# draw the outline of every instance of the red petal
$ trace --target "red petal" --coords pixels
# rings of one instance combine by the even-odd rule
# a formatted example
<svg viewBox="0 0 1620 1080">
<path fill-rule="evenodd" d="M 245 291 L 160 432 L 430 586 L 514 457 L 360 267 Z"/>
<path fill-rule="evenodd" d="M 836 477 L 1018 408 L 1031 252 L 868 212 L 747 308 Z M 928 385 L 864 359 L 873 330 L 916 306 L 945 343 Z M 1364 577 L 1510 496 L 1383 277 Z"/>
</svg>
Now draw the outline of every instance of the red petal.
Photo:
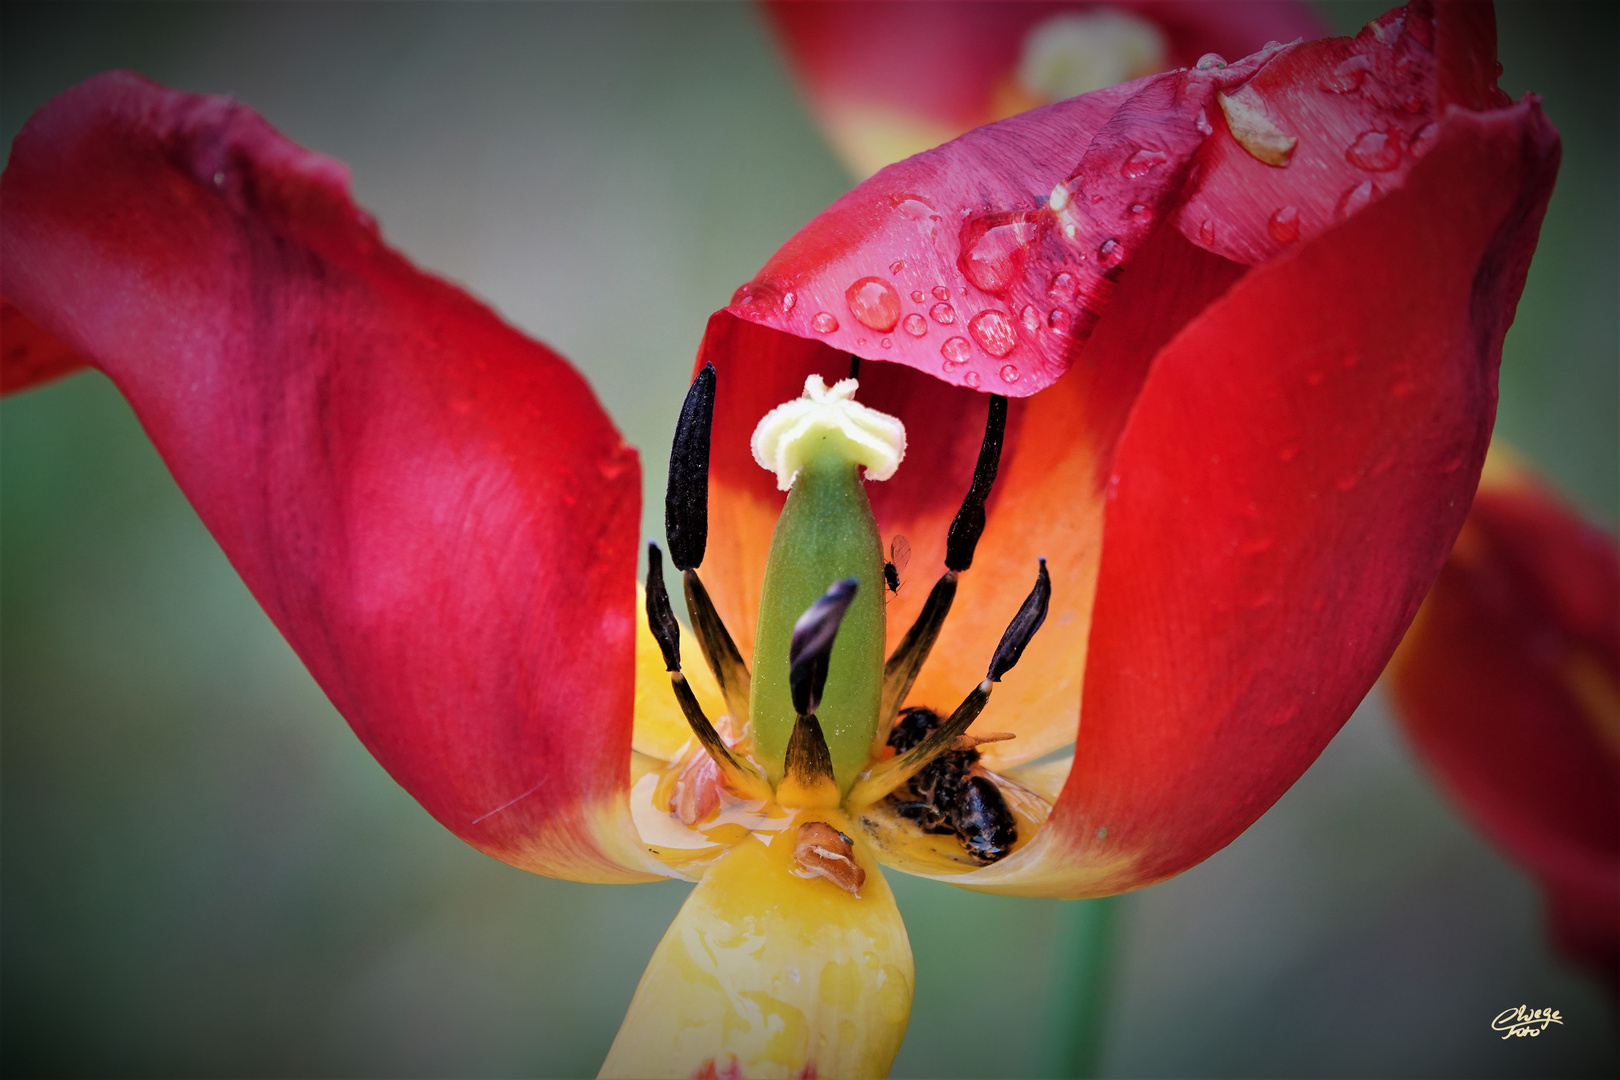
<svg viewBox="0 0 1620 1080">
<path fill-rule="evenodd" d="M 87 362 L 70 348 L 42 329 L 19 311 L 12 303 L 0 296 L 0 394 L 9 394 L 62 377 L 85 366 Z"/>
<path fill-rule="evenodd" d="M 1069 2 L 915 3 L 903 2 L 819 3 L 773 0 L 764 6 L 824 129 L 837 145 L 858 137 L 847 129 L 858 110 L 878 120 L 941 133 L 938 142 L 1047 101 L 1029 99 L 1030 91 L 1019 84 L 1017 71 L 1031 34 L 1065 16 L 1096 11 L 1100 5 Z M 1150 21 L 1164 37 L 1167 50 L 1161 67 L 1191 66 L 1207 52 L 1238 58 L 1261 48 L 1267 41 L 1323 37 L 1327 29 L 1307 5 L 1289 2 L 1227 2 L 1191 0 L 1145 3 L 1126 0 L 1106 6 Z"/>
<path fill-rule="evenodd" d="M 107 373 L 127 396 L 186 494 L 273 620 L 377 759 L 445 825 L 489 854 L 540 872 L 587 879 L 636 878 L 626 807 L 634 658 L 634 567 L 639 509 L 639 467 L 584 383 L 557 355 L 523 337 L 466 294 L 417 270 L 383 244 L 372 221 L 350 201 L 343 166 L 298 148 L 234 101 L 169 92 L 125 73 L 92 79 L 49 103 L 18 136 L 3 181 L 4 292 L 30 319 Z"/>
<path fill-rule="evenodd" d="M 1495 407 L 1495 368 L 1557 167 L 1557 136 L 1532 102 L 1493 114 L 1450 113 L 1432 150 L 1400 190 L 1291 257 L 1254 269 L 1157 356 L 1116 450 L 1075 766 L 1052 822 L 1077 864 L 1106 869 L 1102 891 L 1150 883 L 1189 867 L 1225 845 L 1274 802 L 1312 761 L 1367 691 L 1411 618 L 1459 528 L 1483 458 Z"/>
<path fill-rule="evenodd" d="M 1491 838 L 1542 881 L 1551 897 L 1556 930 L 1567 950 L 1614 980 L 1620 976 L 1620 670 L 1620 560 L 1613 537 L 1586 523 L 1530 476 L 1517 470 L 1499 483 L 1483 484 L 1459 540 L 1390 669 L 1390 685 L 1411 738 L 1456 800 Z"/>
</svg>

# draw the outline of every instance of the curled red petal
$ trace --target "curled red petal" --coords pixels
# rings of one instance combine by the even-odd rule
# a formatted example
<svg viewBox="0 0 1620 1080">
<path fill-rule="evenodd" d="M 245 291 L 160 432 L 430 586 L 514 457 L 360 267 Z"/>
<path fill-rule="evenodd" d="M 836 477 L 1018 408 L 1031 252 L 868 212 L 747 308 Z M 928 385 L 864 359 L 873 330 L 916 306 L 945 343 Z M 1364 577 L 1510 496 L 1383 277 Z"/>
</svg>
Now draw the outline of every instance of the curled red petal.
<svg viewBox="0 0 1620 1080">
<path fill-rule="evenodd" d="M 84 358 L 29 319 L 9 301 L 0 296 L 0 394 L 9 394 L 65 376 L 86 366 Z"/>
<path fill-rule="evenodd" d="M 376 758 L 443 824 L 482 850 L 528 869 L 587 880 L 640 877 L 626 811 L 633 683 L 639 466 L 582 380 L 558 355 L 522 336 L 460 290 L 420 272 L 382 243 L 374 223 L 350 201 L 344 167 L 293 145 L 233 100 L 169 92 L 128 73 L 95 77 L 48 103 L 18 136 L 3 181 L 3 293 L 39 327 L 108 374 L 125 394 L 189 499 L 269 615 Z"/>
<path fill-rule="evenodd" d="M 1555 937 L 1566 952 L 1615 984 L 1620 978 L 1620 691 L 1620 559 L 1614 536 L 1589 524 L 1530 475 L 1516 469 L 1481 488 L 1457 543 L 1389 669 L 1389 684 L 1401 718 L 1419 752 L 1457 802 L 1490 838 L 1535 875 L 1547 890 Z"/>
<path fill-rule="evenodd" d="M 1053 821 L 1076 863 L 1096 869 L 1105 889 L 1152 883 L 1193 865 L 1229 842 L 1277 799 L 1318 754 L 1369 688 L 1411 619 L 1463 521 L 1494 418 L 1496 366 L 1556 171 L 1558 139 L 1533 102 L 1492 113 L 1448 115 L 1434 149 L 1397 193 L 1288 258 L 1254 269 L 1157 356 L 1116 450 L 1075 764 Z"/>
</svg>

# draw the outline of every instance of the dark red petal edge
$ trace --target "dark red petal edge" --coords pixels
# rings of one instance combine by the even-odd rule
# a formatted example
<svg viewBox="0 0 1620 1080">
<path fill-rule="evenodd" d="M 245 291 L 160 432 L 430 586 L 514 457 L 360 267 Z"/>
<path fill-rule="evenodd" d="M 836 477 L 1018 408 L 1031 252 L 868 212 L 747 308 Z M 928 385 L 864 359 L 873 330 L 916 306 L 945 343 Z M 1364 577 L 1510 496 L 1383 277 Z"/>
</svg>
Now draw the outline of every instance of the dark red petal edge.
<svg viewBox="0 0 1620 1080">
<path fill-rule="evenodd" d="M 51 381 L 86 367 L 86 360 L 24 316 L 12 303 L 0 296 L 0 395 L 9 394 Z"/>
<path fill-rule="evenodd" d="M 1548 892 L 1555 938 L 1568 954 L 1614 984 L 1620 984 L 1620 648 L 1620 559 L 1614 536 L 1588 524 L 1547 490 L 1527 480 L 1482 488 L 1458 542 L 1389 669 L 1389 682 L 1399 714 L 1418 751 L 1456 801 L 1484 833 L 1536 876 Z"/>
<path fill-rule="evenodd" d="M 40 328 L 106 372 L 124 392 L 187 496 L 277 626 L 373 754 L 444 825 L 485 852 L 537 872 L 597 881 L 640 878 L 621 850 L 633 697 L 634 571 L 639 513 L 639 466 L 580 377 L 556 354 L 522 336 L 461 291 L 416 269 L 382 243 L 374 223 L 350 201 L 344 167 L 295 146 L 233 100 L 173 93 L 124 72 L 91 78 L 45 106 L 18 136 L 3 181 L 3 293 Z"/>
</svg>

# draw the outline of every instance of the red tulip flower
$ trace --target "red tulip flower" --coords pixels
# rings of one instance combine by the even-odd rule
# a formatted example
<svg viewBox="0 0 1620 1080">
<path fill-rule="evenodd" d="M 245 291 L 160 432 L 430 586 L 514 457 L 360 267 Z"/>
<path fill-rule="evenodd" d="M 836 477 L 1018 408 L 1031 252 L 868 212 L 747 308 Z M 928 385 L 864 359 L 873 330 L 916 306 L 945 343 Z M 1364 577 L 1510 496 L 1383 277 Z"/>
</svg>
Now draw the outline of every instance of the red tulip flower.
<svg viewBox="0 0 1620 1080">
<path fill-rule="evenodd" d="M 1561 951 L 1614 986 L 1620 981 L 1620 711 L 1620 559 L 1614 536 L 1587 523 L 1526 468 L 1497 452 L 1485 471 L 1476 500 L 1459 540 L 1389 668 L 1389 680 L 1399 714 L 1420 755 L 1434 768 L 1442 784 L 1485 834 L 1540 881 L 1546 893 L 1554 938 Z"/>
<path fill-rule="evenodd" d="M 910 950 L 878 864 L 996 892 L 1094 897 L 1159 882 L 1220 850 L 1280 796 L 1339 728 L 1389 658 L 1460 528 L 1490 435 L 1496 366 L 1555 173 L 1558 141 L 1533 100 L 1513 105 L 1497 89 L 1489 8 L 1418 5 L 1383 17 L 1356 38 L 1269 48 L 1243 60 L 1160 74 L 1023 114 L 881 172 L 803 229 L 709 325 L 672 451 L 667 540 L 694 619 L 688 634 L 670 612 L 658 548 L 637 601 L 638 460 L 567 363 L 391 251 L 348 197 L 343 167 L 292 146 L 245 108 L 110 74 L 52 101 L 19 136 L 2 184 L 7 384 L 13 387 L 90 362 L 118 383 L 203 519 L 277 625 L 374 755 L 438 820 L 479 849 L 524 869 L 591 882 L 683 877 L 700 882 L 654 955 L 605 1067 L 608 1076 L 869 1075 L 884 1072 L 899 1044 L 912 995 Z"/>
<path fill-rule="evenodd" d="M 1177 67 L 1193 67 L 1206 53 L 1240 58 L 1272 42 L 1327 37 L 1328 28 L 1309 6 L 1296 0 L 1133 0 L 1099 3 L 1088 0 L 955 0 L 939 3 L 875 0 L 827 3 L 810 0 L 766 0 L 764 7 L 822 129 L 850 169 L 862 179 L 886 165 L 945 142 L 970 129 L 1034 108 Z"/>
</svg>

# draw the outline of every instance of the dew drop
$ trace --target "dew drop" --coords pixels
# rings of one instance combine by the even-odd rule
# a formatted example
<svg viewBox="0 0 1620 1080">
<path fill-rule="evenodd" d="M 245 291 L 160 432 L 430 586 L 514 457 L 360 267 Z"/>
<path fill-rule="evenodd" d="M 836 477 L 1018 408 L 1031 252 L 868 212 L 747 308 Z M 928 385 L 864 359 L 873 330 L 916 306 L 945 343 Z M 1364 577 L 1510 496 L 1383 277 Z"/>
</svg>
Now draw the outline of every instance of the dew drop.
<svg viewBox="0 0 1620 1080">
<path fill-rule="evenodd" d="M 830 313 L 824 311 L 816 314 L 811 321 L 812 328 L 818 333 L 827 334 L 837 330 L 839 325 L 837 319 Z"/>
<path fill-rule="evenodd" d="M 1121 168 L 1122 175 L 1129 179 L 1137 179 L 1169 160 L 1169 155 L 1162 150 L 1141 148 L 1131 155 L 1123 164 Z"/>
<path fill-rule="evenodd" d="M 866 339 L 863 337 L 858 337 L 856 341 L 857 346 L 866 346 Z"/>
<path fill-rule="evenodd" d="M 1124 258 L 1125 253 L 1123 246 L 1114 238 L 1108 238 L 1100 245 L 1097 253 L 1099 263 L 1106 268 L 1118 265 Z"/>
<path fill-rule="evenodd" d="M 1006 356 L 1017 344 L 1016 332 L 1005 314 L 997 310 L 991 309 L 979 313 L 970 320 L 969 329 L 974 339 L 991 355 L 998 358 Z"/>
<path fill-rule="evenodd" d="M 964 374 L 964 383 L 971 388 L 978 388 L 981 383 L 980 373 L 974 370 L 970 370 Z"/>
<path fill-rule="evenodd" d="M 950 295 L 949 289 L 944 286 L 937 286 L 932 289 L 932 294 L 936 300 L 944 301 L 949 299 Z"/>
<path fill-rule="evenodd" d="M 1020 377 L 1020 372 L 1016 365 L 1012 364 L 1007 364 L 1002 367 L 999 372 L 1001 379 L 1005 382 L 1010 384 L 1018 381 Z"/>
<path fill-rule="evenodd" d="M 1195 121 L 1196 129 L 1202 134 L 1207 136 L 1213 134 L 1214 130 L 1207 113 L 1207 109 L 1201 108 Z"/>
<path fill-rule="evenodd" d="M 890 274 L 899 274 L 905 267 L 903 260 L 896 260 L 890 264 L 889 268 Z"/>
<path fill-rule="evenodd" d="M 1393 170 L 1400 165 L 1403 154 L 1403 135 L 1397 128 L 1388 131 L 1370 130 L 1361 133 L 1346 151 L 1345 156 L 1349 163 L 1362 170 L 1379 172 Z"/>
<path fill-rule="evenodd" d="M 1048 290 L 1048 296 L 1055 300 L 1072 301 L 1076 298 L 1079 288 L 1079 283 L 1075 276 L 1067 272 L 1059 272 L 1051 280 Z"/>
<path fill-rule="evenodd" d="M 891 348 L 893 344 L 892 339 L 888 337 L 883 337 L 880 342 L 881 347 L 886 349 Z"/>
<path fill-rule="evenodd" d="M 976 288 L 992 293 L 1004 293 L 1021 270 L 1034 232 L 1034 225 L 1024 213 L 982 215 L 963 225 L 961 254 L 958 262 L 959 268 Z"/>
<path fill-rule="evenodd" d="M 1359 212 L 1369 204 L 1374 194 L 1374 186 L 1370 180 L 1366 180 L 1345 191 L 1339 200 L 1336 210 L 1336 215 L 1339 220 L 1343 220 Z"/>
<path fill-rule="evenodd" d="M 1039 313 L 1033 305 L 1027 305 L 1021 310 L 1020 317 L 1025 327 L 1032 333 L 1038 332 L 1041 327 L 1041 321 Z"/>
<path fill-rule="evenodd" d="M 1200 242 L 1206 246 L 1214 244 L 1215 239 L 1215 227 L 1212 219 L 1204 219 L 1199 228 L 1199 234 Z"/>
<path fill-rule="evenodd" d="M 913 302 L 918 303 L 924 302 L 925 298 L 925 294 L 920 290 L 914 290 L 910 295 Z"/>
<path fill-rule="evenodd" d="M 1206 71 L 1223 69 L 1228 66 L 1226 61 L 1220 54 L 1211 52 L 1203 55 L 1198 59 L 1195 65 L 1197 70 Z"/>
<path fill-rule="evenodd" d="M 222 187 L 225 182 L 225 173 L 221 170 L 215 172 L 212 177 L 213 184 L 217 187 Z"/>
<path fill-rule="evenodd" d="M 896 210 L 903 216 L 910 220 L 917 221 L 924 221 L 932 218 L 937 220 L 937 214 L 931 204 L 914 195 L 896 195 L 891 201 Z"/>
<path fill-rule="evenodd" d="M 942 345 L 940 351 L 945 361 L 947 371 L 953 366 L 959 366 L 967 363 L 972 355 L 971 346 L 966 338 L 959 336 L 953 336 L 945 341 Z"/>
<path fill-rule="evenodd" d="M 1415 157 L 1425 154 L 1432 145 L 1438 133 L 1437 124 L 1429 123 L 1419 128 L 1412 137 L 1410 144 L 1410 153 Z"/>
<path fill-rule="evenodd" d="M 1071 318 L 1069 312 L 1061 308 L 1055 308 L 1049 313 L 1047 321 L 1049 327 L 1058 334 L 1066 334 L 1070 328 Z"/>
<path fill-rule="evenodd" d="M 1297 240 L 1299 233 L 1299 224 L 1298 209 L 1290 204 L 1280 208 L 1272 214 L 1268 222 L 1268 232 L 1273 239 L 1280 243 L 1289 243 Z"/>
<path fill-rule="evenodd" d="M 927 322 L 921 315 L 914 313 L 907 315 L 902 322 L 905 331 L 915 337 L 923 337 L 927 332 Z"/>
<path fill-rule="evenodd" d="M 880 278 L 868 277 L 854 282 L 846 292 L 846 299 L 851 312 L 863 325 L 880 332 L 892 330 L 899 320 L 900 310 L 900 299 L 894 288 Z"/>
<path fill-rule="evenodd" d="M 1151 216 L 1149 209 L 1145 204 L 1137 203 L 1129 206 L 1129 211 L 1132 216 L 1141 219 L 1145 219 Z"/>
<path fill-rule="evenodd" d="M 1323 78 L 1319 84 L 1321 90 L 1331 93 L 1340 94 L 1352 93 L 1360 88 L 1370 68 L 1370 60 L 1364 55 L 1357 54 L 1348 58 L 1336 66 L 1333 71 Z"/>
<path fill-rule="evenodd" d="M 1402 106 L 1405 111 L 1409 113 L 1418 113 L 1422 108 L 1425 100 L 1420 96 L 1415 94 L 1408 97 L 1403 101 Z"/>
<path fill-rule="evenodd" d="M 934 321 L 943 325 L 949 325 L 955 321 L 955 309 L 948 303 L 941 302 L 933 305 L 930 310 L 930 314 Z"/>
</svg>

